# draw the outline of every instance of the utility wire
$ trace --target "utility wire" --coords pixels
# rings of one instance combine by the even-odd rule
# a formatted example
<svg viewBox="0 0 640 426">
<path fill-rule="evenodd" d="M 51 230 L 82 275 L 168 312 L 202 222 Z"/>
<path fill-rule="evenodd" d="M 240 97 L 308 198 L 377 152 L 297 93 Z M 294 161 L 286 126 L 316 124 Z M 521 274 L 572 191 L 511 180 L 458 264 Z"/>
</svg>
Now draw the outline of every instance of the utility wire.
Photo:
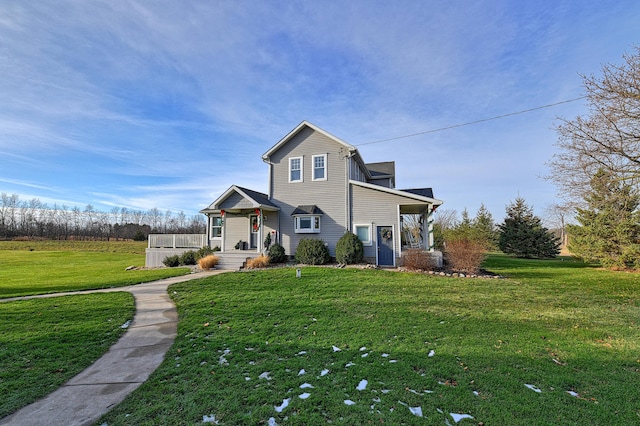
<svg viewBox="0 0 640 426">
<path fill-rule="evenodd" d="M 587 98 L 587 96 L 582 96 L 580 97 L 554 103 L 528 109 L 487 118 L 440 128 L 433 129 L 421 132 L 385 139 L 355 144 L 355 146 L 361 146 L 374 144 L 407 138 L 413 137 L 421 135 L 443 131 L 490 121 L 539 110 L 552 107 L 559 105 L 573 102 Z"/>
</svg>

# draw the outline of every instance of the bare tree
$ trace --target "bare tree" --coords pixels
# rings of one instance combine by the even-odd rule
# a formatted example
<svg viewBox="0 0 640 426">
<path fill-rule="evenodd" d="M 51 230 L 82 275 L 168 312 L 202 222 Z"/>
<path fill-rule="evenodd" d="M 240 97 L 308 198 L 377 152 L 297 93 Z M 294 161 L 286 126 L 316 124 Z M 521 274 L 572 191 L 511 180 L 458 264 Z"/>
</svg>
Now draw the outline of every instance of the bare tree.
<svg viewBox="0 0 640 426">
<path fill-rule="evenodd" d="M 580 204 L 588 190 L 590 181 L 598 170 L 604 170 L 619 180 L 636 188 L 640 182 L 640 47 L 636 47 L 632 53 L 623 55 L 625 63 L 621 66 L 608 64 L 603 66 L 601 76 L 582 76 L 589 110 L 587 116 L 578 116 L 572 120 L 564 119 L 556 127 L 559 138 L 556 144 L 561 152 L 553 156 L 549 164 L 551 168 L 549 179 L 557 185 L 563 198 Z"/>
<path fill-rule="evenodd" d="M 559 230 L 558 236 L 560 239 L 561 247 L 566 247 L 568 243 L 566 228 L 568 222 L 573 216 L 575 209 L 571 204 L 562 204 L 554 203 L 549 205 L 545 208 L 546 216 L 544 222 L 553 230 Z"/>
</svg>

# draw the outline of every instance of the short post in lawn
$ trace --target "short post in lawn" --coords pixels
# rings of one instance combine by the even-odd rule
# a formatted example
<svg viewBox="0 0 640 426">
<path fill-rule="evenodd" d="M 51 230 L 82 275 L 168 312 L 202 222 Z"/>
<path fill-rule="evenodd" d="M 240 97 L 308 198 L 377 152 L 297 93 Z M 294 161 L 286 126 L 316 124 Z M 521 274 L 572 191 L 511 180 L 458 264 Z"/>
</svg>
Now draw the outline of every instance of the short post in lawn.
<svg viewBox="0 0 640 426">
<path fill-rule="evenodd" d="M 301 269 L 296 269 L 296 276 L 297 278 L 301 278 Z"/>
</svg>

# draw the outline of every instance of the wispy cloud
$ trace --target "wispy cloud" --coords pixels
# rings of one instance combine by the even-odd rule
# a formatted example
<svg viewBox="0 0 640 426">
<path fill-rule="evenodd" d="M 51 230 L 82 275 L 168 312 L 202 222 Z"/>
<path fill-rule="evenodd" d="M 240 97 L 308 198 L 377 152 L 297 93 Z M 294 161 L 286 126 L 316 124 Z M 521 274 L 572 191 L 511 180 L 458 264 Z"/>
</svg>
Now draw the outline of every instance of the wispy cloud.
<svg viewBox="0 0 640 426">
<path fill-rule="evenodd" d="M 46 0 L 35 2 L 4 2 L 0 13 L 0 191 L 19 191 L 49 199 L 77 199 L 79 203 L 145 209 L 153 207 L 197 211 L 234 183 L 266 191 L 266 169 L 259 156 L 305 118 L 354 145 L 507 113 L 577 96 L 581 92 L 579 73 L 597 72 L 603 62 L 617 61 L 637 35 L 638 3 L 628 0 L 600 3 L 482 1 L 464 4 L 453 2 L 270 2 L 231 1 L 176 3 L 127 0 L 83 2 Z M 431 186 L 449 207 L 474 209 L 484 200 L 498 216 L 514 192 L 542 194 L 532 201 L 539 206 L 554 190 L 537 177 L 554 148 L 553 116 L 576 114 L 583 106 L 574 103 L 558 109 L 442 133 L 360 147 L 367 161 L 397 160 L 399 186 Z"/>
</svg>

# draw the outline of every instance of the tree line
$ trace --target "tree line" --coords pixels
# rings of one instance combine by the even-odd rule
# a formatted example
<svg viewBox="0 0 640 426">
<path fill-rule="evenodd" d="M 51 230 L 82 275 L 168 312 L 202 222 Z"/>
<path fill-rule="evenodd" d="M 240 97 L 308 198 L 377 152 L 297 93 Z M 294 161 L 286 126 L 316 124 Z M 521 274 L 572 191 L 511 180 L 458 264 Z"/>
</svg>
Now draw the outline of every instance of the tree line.
<svg viewBox="0 0 640 426">
<path fill-rule="evenodd" d="M 0 239 L 9 239 L 22 237 L 64 240 L 74 239 L 79 240 L 110 240 L 124 239 L 145 240 L 150 233 L 204 233 L 206 228 L 205 218 L 201 215 L 186 216 L 184 212 L 175 213 L 169 210 L 163 212 L 156 207 L 146 211 L 133 210 L 123 207 L 114 207 L 108 212 L 96 210 L 90 203 L 84 209 L 55 204 L 50 206 L 36 198 L 22 201 L 17 194 L 10 195 L 3 192 L 0 196 Z"/>
</svg>

